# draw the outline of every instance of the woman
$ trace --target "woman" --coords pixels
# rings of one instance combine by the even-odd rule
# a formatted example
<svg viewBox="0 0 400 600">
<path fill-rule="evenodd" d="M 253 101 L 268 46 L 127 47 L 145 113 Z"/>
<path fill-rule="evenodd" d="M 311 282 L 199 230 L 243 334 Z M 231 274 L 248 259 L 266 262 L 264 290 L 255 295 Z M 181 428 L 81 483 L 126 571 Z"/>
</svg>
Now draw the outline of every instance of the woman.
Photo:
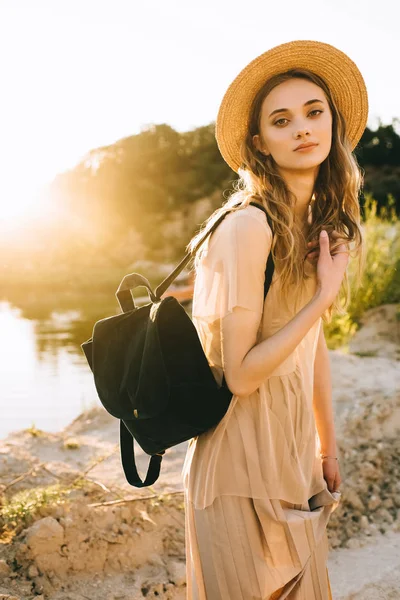
<svg viewBox="0 0 400 600">
<path fill-rule="evenodd" d="M 321 320 L 330 320 L 333 311 L 345 312 L 338 295 L 342 288 L 349 299 L 346 271 L 352 242 L 357 256 L 364 258 L 358 196 L 362 177 L 352 152 L 365 128 L 368 109 L 366 87 L 357 66 L 344 54 L 328 44 L 299 40 L 273 48 L 252 61 L 233 81 L 222 100 L 216 124 L 217 143 L 224 159 L 241 177 L 229 201 L 214 213 L 188 246 L 192 251 L 198 240 L 224 210 L 229 213 L 196 255 L 192 317 L 216 380 L 221 383 L 223 374 L 233 395 L 228 411 L 218 425 L 190 441 L 182 473 L 185 491 L 187 588 L 189 600 L 327 600 L 332 598 L 326 562 L 328 553 L 327 522 L 340 501 L 340 476 L 331 399 L 329 358 Z M 264 302 L 263 293 L 266 260 L 271 252 L 276 270 Z M 267 211 L 267 215 L 249 202 L 257 202 Z"/>
</svg>

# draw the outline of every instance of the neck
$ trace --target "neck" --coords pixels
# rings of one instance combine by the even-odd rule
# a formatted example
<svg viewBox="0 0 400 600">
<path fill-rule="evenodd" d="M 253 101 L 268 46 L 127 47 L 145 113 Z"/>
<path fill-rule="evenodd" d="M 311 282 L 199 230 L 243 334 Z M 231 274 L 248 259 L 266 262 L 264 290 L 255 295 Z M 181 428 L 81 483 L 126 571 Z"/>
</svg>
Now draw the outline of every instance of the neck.
<svg viewBox="0 0 400 600">
<path fill-rule="evenodd" d="M 315 171 L 303 171 L 299 172 L 287 171 L 282 173 L 282 174 L 289 189 L 294 195 L 296 199 L 296 202 L 294 210 L 294 220 L 304 227 L 307 223 L 309 206 L 313 194 L 315 182 L 317 174 Z"/>
</svg>

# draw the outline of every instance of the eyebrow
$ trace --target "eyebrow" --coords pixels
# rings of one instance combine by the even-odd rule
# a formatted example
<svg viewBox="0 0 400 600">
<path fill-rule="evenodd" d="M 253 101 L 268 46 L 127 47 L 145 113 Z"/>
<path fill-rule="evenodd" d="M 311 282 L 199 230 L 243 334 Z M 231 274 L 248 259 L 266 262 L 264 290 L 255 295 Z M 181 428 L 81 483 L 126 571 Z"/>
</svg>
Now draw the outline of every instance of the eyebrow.
<svg viewBox="0 0 400 600">
<path fill-rule="evenodd" d="M 286 108 L 280 108 L 280 109 L 273 110 L 269 116 L 270 117 L 277 113 L 290 111 Z M 317 102 L 323 103 L 323 101 L 318 99 L 311 99 L 304 104 L 304 107 Z"/>
</svg>

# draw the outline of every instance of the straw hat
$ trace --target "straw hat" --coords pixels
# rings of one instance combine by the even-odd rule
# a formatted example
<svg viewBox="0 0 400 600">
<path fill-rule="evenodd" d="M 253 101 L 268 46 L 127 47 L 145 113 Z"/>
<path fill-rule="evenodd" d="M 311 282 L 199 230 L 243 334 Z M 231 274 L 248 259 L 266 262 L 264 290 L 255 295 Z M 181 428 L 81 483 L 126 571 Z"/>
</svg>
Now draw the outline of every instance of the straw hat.
<svg viewBox="0 0 400 600">
<path fill-rule="evenodd" d="M 368 97 L 364 80 L 357 66 L 346 54 L 331 45 L 316 41 L 297 40 L 274 47 L 252 60 L 237 76 L 230 85 L 224 95 L 217 116 L 215 133 L 218 146 L 223 158 L 236 173 L 241 165 L 240 152 L 240 145 L 246 134 L 251 104 L 256 94 L 265 82 L 272 76 L 294 68 L 304 68 L 310 70 L 325 80 L 333 96 L 347 123 L 347 135 L 354 150 L 366 126 L 368 114 Z"/>
</svg>

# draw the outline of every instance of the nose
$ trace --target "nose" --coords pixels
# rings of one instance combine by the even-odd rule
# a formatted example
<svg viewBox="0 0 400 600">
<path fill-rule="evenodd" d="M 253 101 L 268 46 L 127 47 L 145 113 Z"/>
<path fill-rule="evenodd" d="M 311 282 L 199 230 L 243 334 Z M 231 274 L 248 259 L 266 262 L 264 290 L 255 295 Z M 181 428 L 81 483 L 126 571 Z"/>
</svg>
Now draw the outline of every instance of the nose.
<svg viewBox="0 0 400 600">
<path fill-rule="evenodd" d="M 302 137 L 310 134 L 309 129 L 305 127 L 304 127 L 300 129 L 298 129 L 295 133 L 295 139 L 298 139 Z"/>
</svg>

